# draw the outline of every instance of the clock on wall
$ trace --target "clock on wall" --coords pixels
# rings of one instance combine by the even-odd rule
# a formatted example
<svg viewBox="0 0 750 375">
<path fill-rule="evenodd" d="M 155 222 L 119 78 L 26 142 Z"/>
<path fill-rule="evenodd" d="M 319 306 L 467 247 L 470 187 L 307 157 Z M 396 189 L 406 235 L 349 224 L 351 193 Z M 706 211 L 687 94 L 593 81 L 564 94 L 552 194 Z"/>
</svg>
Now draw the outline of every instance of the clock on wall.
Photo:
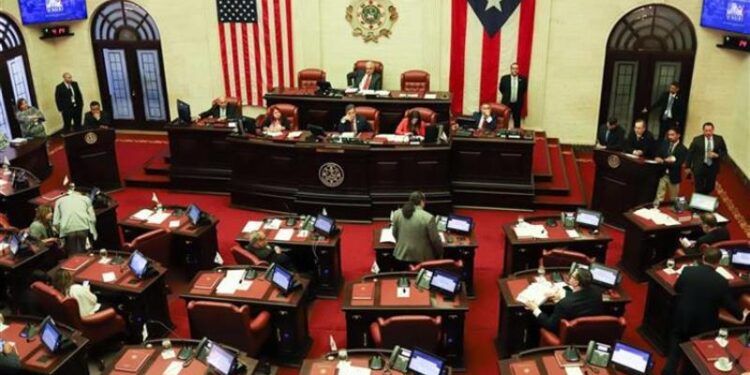
<svg viewBox="0 0 750 375">
<path fill-rule="evenodd" d="M 67 25 L 61 25 L 55 26 L 45 27 L 41 29 L 42 33 L 41 39 L 48 39 L 53 38 L 73 36 L 74 34 L 70 32 L 70 27 Z"/>
</svg>

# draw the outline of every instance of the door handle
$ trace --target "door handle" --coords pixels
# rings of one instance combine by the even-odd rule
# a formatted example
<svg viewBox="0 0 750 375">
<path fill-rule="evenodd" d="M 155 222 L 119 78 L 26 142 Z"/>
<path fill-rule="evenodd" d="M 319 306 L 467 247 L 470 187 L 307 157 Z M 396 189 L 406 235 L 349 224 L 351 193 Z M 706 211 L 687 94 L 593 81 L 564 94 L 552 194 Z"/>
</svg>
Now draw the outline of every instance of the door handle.
<svg viewBox="0 0 750 375">
<path fill-rule="evenodd" d="M 131 96 L 134 97 L 136 96 L 135 90 L 131 90 Z"/>
</svg>

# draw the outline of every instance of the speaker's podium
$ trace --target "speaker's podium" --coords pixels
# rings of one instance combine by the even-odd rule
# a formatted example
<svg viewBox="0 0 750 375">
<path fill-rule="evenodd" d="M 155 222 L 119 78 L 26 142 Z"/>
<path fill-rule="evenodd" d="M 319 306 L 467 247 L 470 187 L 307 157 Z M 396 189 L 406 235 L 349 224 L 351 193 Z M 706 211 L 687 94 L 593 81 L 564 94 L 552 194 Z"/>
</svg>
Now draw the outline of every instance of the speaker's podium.
<svg viewBox="0 0 750 375">
<path fill-rule="evenodd" d="M 653 201 L 655 196 L 659 180 L 664 172 L 664 166 L 651 160 L 636 157 L 624 153 L 605 150 L 594 150 L 594 160 L 596 167 L 594 186 L 591 208 L 603 213 L 607 223 L 619 228 L 625 228 L 625 220 L 623 214 L 633 207 Z"/>
<path fill-rule="evenodd" d="M 80 131 L 64 135 L 64 142 L 71 180 L 79 186 L 98 187 L 104 191 L 109 191 L 121 188 L 121 184 L 115 146 L 115 130 L 100 128 Z"/>
</svg>

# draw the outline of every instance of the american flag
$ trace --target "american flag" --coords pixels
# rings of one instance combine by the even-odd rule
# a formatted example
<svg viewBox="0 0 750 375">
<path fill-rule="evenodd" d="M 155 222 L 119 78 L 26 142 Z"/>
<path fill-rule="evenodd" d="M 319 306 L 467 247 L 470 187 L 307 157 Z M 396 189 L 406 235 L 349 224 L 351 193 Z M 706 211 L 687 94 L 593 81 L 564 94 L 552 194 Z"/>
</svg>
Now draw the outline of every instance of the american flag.
<svg viewBox="0 0 750 375">
<path fill-rule="evenodd" d="M 243 104 L 262 106 L 264 94 L 272 88 L 280 86 L 294 86 L 294 69 L 291 0 L 217 0 L 217 15 L 223 78 L 226 96 L 241 98 Z"/>
<path fill-rule="evenodd" d="M 449 80 L 449 88 L 453 95 L 452 113 L 470 113 L 477 111 L 480 103 L 498 101 L 498 86 L 500 76 L 510 73 L 510 65 L 514 62 L 518 62 L 520 74 L 528 77 L 531 58 L 535 5 L 535 0 L 452 0 L 451 49 Z"/>
</svg>

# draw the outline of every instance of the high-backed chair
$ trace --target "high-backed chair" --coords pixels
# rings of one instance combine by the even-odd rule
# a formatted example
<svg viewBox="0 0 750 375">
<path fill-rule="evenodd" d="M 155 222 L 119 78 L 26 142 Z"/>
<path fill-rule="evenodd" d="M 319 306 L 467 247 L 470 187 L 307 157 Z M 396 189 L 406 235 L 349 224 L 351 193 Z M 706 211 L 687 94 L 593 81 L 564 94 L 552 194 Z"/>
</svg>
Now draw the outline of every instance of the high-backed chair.
<svg viewBox="0 0 750 375">
<path fill-rule="evenodd" d="M 425 92 L 430 90 L 430 75 L 428 72 L 420 70 L 409 70 L 401 74 L 401 91 L 410 92 Z"/>
<path fill-rule="evenodd" d="M 750 240 L 729 240 L 727 241 L 722 241 L 710 244 L 702 244 L 699 249 L 702 254 L 708 247 L 721 248 L 750 247 Z M 684 249 L 680 248 L 675 251 L 675 257 L 679 257 L 687 255 Z"/>
<path fill-rule="evenodd" d="M 738 319 L 733 316 L 729 311 L 724 308 L 719 308 L 719 319 L 723 326 L 743 326 L 750 325 L 750 321 L 746 322 Z M 750 294 L 744 293 L 740 297 L 738 303 L 741 309 L 750 309 Z"/>
<path fill-rule="evenodd" d="M 236 106 L 238 111 L 238 115 L 242 115 L 242 103 L 240 99 L 239 98 L 231 97 L 225 97 L 228 106 Z M 212 102 L 212 106 L 217 105 L 220 98 L 216 97 Z"/>
<path fill-rule="evenodd" d="M 52 287 L 42 282 L 35 282 L 31 286 L 33 292 L 36 296 L 42 311 L 49 315 L 54 319 L 79 331 L 95 345 L 125 333 L 126 326 L 125 319 L 116 312 L 114 308 L 109 308 L 95 313 L 85 317 L 80 317 L 78 302 L 73 298 L 64 296 Z"/>
<path fill-rule="evenodd" d="M 307 69 L 303 69 L 298 72 L 297 80 L 299 88 L 310 88 L 314 89 L 317 88 L 317 81 L 326 81 L 326 73 L 324 70 L 315 68 L 309 68 Z"/>
<path fill-rule="evenodd" d="M 444 259 L 437 259 L 433 260 L 424 261 L 420 263 L 414 265 L 410 265 L 410 271 L 414 272 L 418 272 L 423 269 L 432 270 L 438 269 L 450 272 L 457 275 L 463 275 L 463 264 L 462 260 Z"/>
<path fill-rule="evenodd" d="M 554 249 L 550 250 L 543 250 L 542 256 L 539 260 L 539 267 L 569 267 L 573 262 L 586 265 L 590 265 L 591 263 L 595 262 L 595 258 L 591 258 L 580 252 L 569 251 L 564 249 Z"/>
<path fill-rule="evenodd" d="M 240 265 L 246 265 L 259 266 L 268 265 L 268 262 L 261 259 L 251 252 L 245 249 L 238 245 L 235 245 L 230 248 L 230 251 L 236 263 Z"/>
<path fill-rule="evenodd" d="M 170 265 L 171 255 L 171 245 L 172 235 L 169 230 L 160 228 L 142 234 L 135 238 L 130 242 L 123 244 L 123 251 L 131 253 L 135 250 L 139 251 L 147 257 L 162 264 L 165 267 Z"/>
<path fill-rule="evenodd" d="M 626 322 L 625 317 L 603 316 L 593 316 L 583 317 L 572 320 L 561 319 L 559 329 L 559 335 L 545 329 L 541 328 L 540 346 L 579 345 L 584 345 L 592 340 L 608 344 L 612 344 L 621 338 L 626 326 Z"/>
<path fill-rule="evenodd" d="M 403 346 L 409 348 L 418 347 L 430 352 L 434 353 L 438 351 L 442 335 L 441 328 L 441 316 L 433 317 L 418 315 L 406 315 L 402 316 L 394 316 L 386 319 L 380 318 L 375 322 L 370 325 L 370 333 L 374 343 L 377 348 L 392 348 L 396 345 Z"/>
<path fill-rule="evenodd" d="M 496 117 L 500 118 L 499 122 L 503 128 L 508 128 L 511 115 L 511 111 L 510 107 L 500 103 L 490 102 L 492 103 L 487 103 L 490 105 L 491 111 Z M 481 112 L 481 103 L 479 109 Z"/>
<path fill-rule="evenodd" d="M 191 337 L 195 339 L 206 337 L 214 341 L 225 344 L 246 352 L 248 356 L 255 357 L 261 349 L 271 334 L 271 313 L 264 311 L 259 313 L 255 318 L 251 318 L 249 308 L 246 304 L 240 307 L 228 303 L 208 301 L 191 301 L 187 306 Z M 217 324 L 217 319 L 220 319 L 220 324 Z"/>
<path fill-rule="evenodd" d="M 355 109 L 356 114 L 361 116 L 365 118 L 368 122 L 372 128 L 373 132 L 377 134 L 379 132 L 380 118 L 380 112 L 377 108 L 366 106 L 356 106 Z"/>
<path fill-rule="evenodd" d="M 375 72 L 378 73 L 383 74 L 384 67 L 382 62 L 373 60 L 359 60 L 354 63 L 353 67 L 353 71 L 361 70 L 365 70 L 366 64 L 368 61 L 372 61 L 374 64 Z"/>
<path fill-rule="evenodd" d="M 283 116 L 287 117 L 290 124 L 290 131 L 294 131 L 299 129 L 299 111 L 298 107 L 292 104 L 283 103 L 279 103 L 268 107 L 266 114 L 262 114 L 257 117 L 256 120 L 259 128 L 267 116 L 272 116 L 272 112 L 274 108 L 278 108 Z"/>
<path fill-rule="evenodd" d="M 423 107 L 414 107 L 405 111 L 404 116 L 407 117 L 413 111 L 418 111 L 420 114 L 421 120 L 429 124 L 433 124 L 437 122 L 437 113 L 431 109 Z"/>
</svg>

